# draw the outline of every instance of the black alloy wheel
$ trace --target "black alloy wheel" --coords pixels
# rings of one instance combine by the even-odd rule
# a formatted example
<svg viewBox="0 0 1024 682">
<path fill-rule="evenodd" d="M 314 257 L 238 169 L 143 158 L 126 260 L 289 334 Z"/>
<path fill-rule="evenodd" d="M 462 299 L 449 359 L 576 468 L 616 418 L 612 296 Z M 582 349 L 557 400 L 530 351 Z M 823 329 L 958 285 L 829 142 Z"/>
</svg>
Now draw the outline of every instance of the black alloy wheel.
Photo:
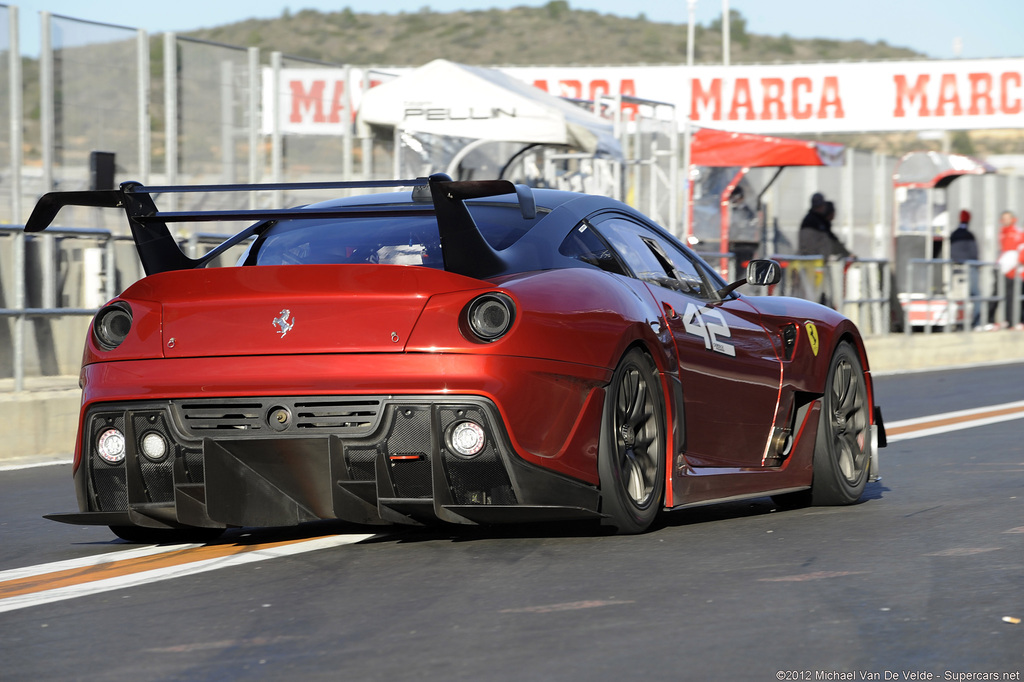
<svg viewBox="0 0 1024 682">
<path fill-rule="evenodd" d="M 858 354 L 850 343 L 844 342 L 837 347 L 830 363 L 822 405 L 813 464 L 812 502 L 816 505 L 835 505 L 852 504 L 860 498 L 867 481 L 870 456 L 870 416 L 865 375 Z"/>
<path fill-rule="evenodd" d="M 665 443 L 664 402 L 660 380 L 650 358 L 639 349 L 632 349 L 623 359 L 615 371 L 606 393 L 599 458 L 599 469 L 602 497 L 602 512 L 607 516 L 603 522 L 625 535 L 646 531 L 661 509 L 665 480 Z"/>
</svg>

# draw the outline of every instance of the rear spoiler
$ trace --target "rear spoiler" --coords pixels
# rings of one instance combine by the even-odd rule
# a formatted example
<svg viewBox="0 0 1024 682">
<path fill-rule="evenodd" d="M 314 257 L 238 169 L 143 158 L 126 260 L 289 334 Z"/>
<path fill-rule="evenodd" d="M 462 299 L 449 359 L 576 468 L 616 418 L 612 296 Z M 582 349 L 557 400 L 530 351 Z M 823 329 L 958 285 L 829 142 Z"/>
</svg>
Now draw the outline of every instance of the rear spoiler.
<svg viewBox="0 0 1024 682">
<path fill-rule="evenodd" d="M 516 194 L 524 220 L 536 217 L 535 199 L 529 187 L 505 180 L 455 181 L 445 174 L 435 174 L 425 179 L 352 182 L 239 184 L 175 186 L 145 186 L 137 182 L 124 182 L 115 190 L 52 192 L 40 197 L 25 226 L 25 232 L 41 232 L 51 225 L 63 206 L 122 208 L 125 212 L 146 275 L 173 270 L 185 270 L 201 267 L 228 249 L 255 234 L 261 221 L 287 219 L 348 218 L 434 215 L 437 219 L 445 270 L 476 278 L 498 275 L 506 269 L 505 261 L 485 240 L 464 203 L 467 199 Z M 433 208 L 376 206 L 160 212 L 151 195 L 170 193 L 373 189 L 412 187 L 414 199 L 426 195 L 418 188 L 428 189 Z M 231 237 L 201 258 L 193 259 L 184 253 L 166 226 L 172 222 L 206 222 L 235 220 L 258 221 L 253 225 Z"/>
</svg>

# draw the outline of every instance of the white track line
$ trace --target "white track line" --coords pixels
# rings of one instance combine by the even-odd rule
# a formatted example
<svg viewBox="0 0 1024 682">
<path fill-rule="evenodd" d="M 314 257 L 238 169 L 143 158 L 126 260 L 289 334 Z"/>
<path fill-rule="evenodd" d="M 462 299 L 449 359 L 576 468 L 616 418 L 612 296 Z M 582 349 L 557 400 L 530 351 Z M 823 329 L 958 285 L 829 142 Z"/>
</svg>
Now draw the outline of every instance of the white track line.
<svg viewBox="0 0 1024 682">
<path fill-rule="evenodd" d="M 0 466 L 0 472 L 7 471 L 12 471 L 60 465 L 69 465 L 73 463 L 71 458 L 64 460 L 52 460 L 10 465 L 4 465 Z"/>
<path fill-rule="evenodd" d="M 0 571 L 0 583 L 23 578 L 82 568 L 87 568 L 115 562 L 145 557 L 167 552 L 193 548 L 203 546 L 199 544 L 173 544 L 171 545 L 153 545 L 89 556 L 15 569 Z"/>
<path fill-rule="evenodd" d="M 0 599 L 0 613 L 115 590 L 161 581 L 244 564 L 361 542 L 375 536 L 371 534 L 355 534 L 351 535 L 325 537 L 283 546 L 247 551 L 243 553 L 130 574 L 118 577 L 63 587 L 50 590 Z M 173 550 L 183 548 L 177 546 L 169 548 Z"/>
</svg>

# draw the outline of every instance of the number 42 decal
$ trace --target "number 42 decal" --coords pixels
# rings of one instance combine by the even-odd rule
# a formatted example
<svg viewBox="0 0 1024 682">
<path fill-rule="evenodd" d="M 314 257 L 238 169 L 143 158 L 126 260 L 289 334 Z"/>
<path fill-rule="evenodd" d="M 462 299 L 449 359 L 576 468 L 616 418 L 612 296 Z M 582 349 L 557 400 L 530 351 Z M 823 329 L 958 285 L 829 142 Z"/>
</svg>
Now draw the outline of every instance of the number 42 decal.
<svg viewBox="0 0 1024 682">
<path fill-rule="evenodd" d="M 718 310 L 698 307 L 692 303 L 688 303 L 683 319 L 686 332 L 702 338 L 706 348 L 735 358 L 735 348 L 731 343 L 720 340 L 724 338 L 731 338 L 731 331 L 723 315 Z"/>
</svg>

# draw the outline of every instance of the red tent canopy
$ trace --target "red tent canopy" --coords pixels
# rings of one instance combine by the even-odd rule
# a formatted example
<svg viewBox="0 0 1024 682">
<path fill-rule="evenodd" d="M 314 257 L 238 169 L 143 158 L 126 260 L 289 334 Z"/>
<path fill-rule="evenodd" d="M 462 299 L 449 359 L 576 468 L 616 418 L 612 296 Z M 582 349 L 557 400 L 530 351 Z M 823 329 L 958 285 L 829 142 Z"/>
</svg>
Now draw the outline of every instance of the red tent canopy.
<svg viewBox="0 0 1024 682">
<path fill-rule="evenodd" d="M 691 144 L 691 164 L 712 167 L 733 167 L 835 166 L 843 164 L 844 146 L 840 144 L 816 142 L 752 134 L 722 131 L 709 128 L 699 128 L 694 133 Z"/>
</svg>

